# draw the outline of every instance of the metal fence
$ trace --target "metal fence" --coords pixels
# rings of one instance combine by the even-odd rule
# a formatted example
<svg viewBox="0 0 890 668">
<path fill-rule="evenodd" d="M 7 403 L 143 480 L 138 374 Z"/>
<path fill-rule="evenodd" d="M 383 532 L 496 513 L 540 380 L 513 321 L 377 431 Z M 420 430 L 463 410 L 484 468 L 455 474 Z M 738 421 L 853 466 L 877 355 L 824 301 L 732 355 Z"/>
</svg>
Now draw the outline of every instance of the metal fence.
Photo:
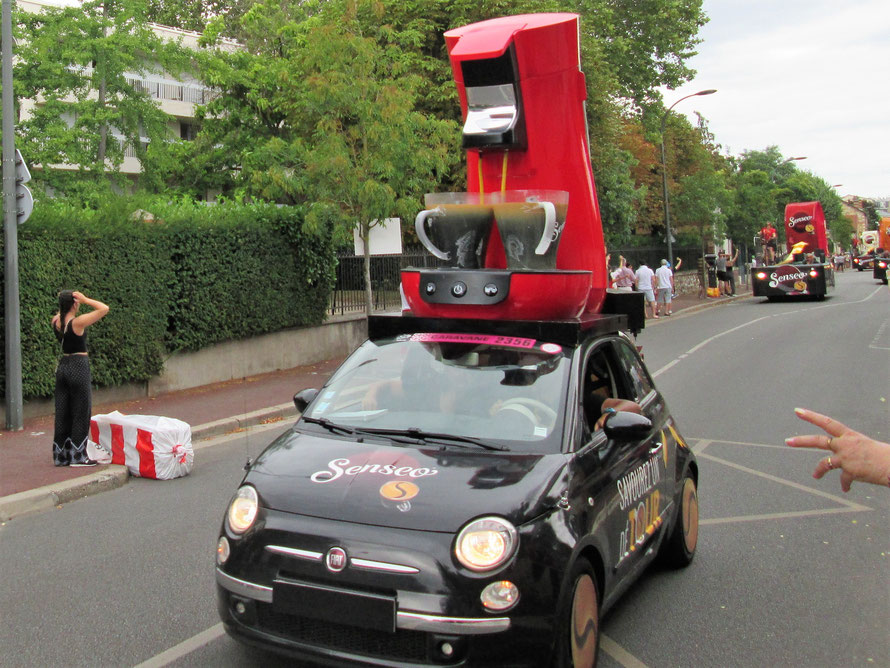
<svg viewBox="0 0 890 668">
<path fill-rule="evenodd" d="M 370 266 L 372 297 L 372 309 L 377 310 L 398 310 L 401 305 L 399 287 L 402 269 L 408 267 L 425 267 L 448 266 L 447 262 L 439 260 L 421 247 L 407 249 L 400 255 L 375 255 L 370 257 Z M 330 314 L 340 314 L 362 311 L 365 307 L 364 268 L 364 258 L 350 253 L 339 253 L 338 257 L 337 276 L 330 303 Z M 636 270 L 643 258 L 653 270 L 658 268 L 662 258 L 667 258 L 666 247 L 638 247 L 625 249 L 610 249 L 612 267 L 617 266 L 619 254 L 625 256 Z M 675 261 L 682 257 L 681 271 L 696 269 L 701 253 L 700 247 L 674 247 Z"/>
<path fill-rule="evenodd" d="M 370 266 L 372 297 L 372 306 L 374 310 L 386 310 L 399 309 L 401 305 L 399 286 L 401 279 L 401 269 L 408 267 L 431 267 L 448 265 L 421 248 L 410 248 L 399 255 L 375 255 L 370 257 Z M 339 253 L 338 257 L 337 276 L 331 299 L 330 313 L 334 314 L 361 311 L 365 309 L 364 258 L 350 253 Z"/>
</svg>

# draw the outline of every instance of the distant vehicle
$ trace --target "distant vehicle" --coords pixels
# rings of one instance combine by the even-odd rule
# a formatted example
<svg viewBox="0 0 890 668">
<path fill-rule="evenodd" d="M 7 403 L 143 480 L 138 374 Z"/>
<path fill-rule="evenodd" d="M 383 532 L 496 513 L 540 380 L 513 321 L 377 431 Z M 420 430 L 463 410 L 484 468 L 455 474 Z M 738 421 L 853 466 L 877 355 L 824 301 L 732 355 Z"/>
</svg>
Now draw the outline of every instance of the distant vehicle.
<svg viewBox="0 0 890 668">
<path fill-rule="evenodd" d="M 752 294 L 772 300 L 780 297 L 812 296 L 818 299 L 823 299 L 831 287 L 835 286 L 835 273 L 828 255 L 828 247 L 824 213 L 820 203 L 816 201 L 787 204 L 785 211 L 785 229 L 787 256 L 777 264 L 751 268 Z"/>
</svg>

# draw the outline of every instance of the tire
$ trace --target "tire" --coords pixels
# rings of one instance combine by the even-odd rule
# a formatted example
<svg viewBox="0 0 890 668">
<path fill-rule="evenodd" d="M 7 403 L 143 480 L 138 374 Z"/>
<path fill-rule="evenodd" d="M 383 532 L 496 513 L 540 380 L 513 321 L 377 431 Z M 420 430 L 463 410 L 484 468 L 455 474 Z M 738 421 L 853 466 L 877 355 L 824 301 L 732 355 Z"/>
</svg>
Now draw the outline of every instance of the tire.
<svg viewBox="0 0 890 668">
<path fill-rule="evenodd" d="M 687 472 L 680 487 L 680 495 L 678 515 L 671 533 L 663 544 L 659 555 L 662 563 L 669 567 L 680 568 L 688 566 L 693 560 L 697 545 L 699 521 L 699 513 L 696 482 Z"/>
<path fill-rule="evenodd" d="M 596 665 L 599 639 L 599 622 L 600 602 L 597 581 L 590 563 L 585 558 L 578 558 L 569 575 L 569 589 L 559 617 L 556 632 L 555 667 L 560 668 L 592 668 Z"/>
</svg>

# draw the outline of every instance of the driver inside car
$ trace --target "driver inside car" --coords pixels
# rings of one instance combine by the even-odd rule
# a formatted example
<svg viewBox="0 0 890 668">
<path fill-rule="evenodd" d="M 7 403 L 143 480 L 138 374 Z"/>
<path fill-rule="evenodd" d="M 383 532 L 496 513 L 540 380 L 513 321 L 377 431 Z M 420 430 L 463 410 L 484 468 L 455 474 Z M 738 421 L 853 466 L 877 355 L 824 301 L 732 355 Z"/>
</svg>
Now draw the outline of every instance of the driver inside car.
<svg viewBox="0 0 890 668">
<path fill-rule="evenodd" d="M 594 355 L 589 361 L 585 380 L 584 411 L 589 429 L 593 432 L 602 429 L 608 416 L 613 412 L 622 411 L 642 414 L 641 406 L 633 401 L 612 396 L 613 385 L 606 361 L 601 355 Z"/>
</svg>

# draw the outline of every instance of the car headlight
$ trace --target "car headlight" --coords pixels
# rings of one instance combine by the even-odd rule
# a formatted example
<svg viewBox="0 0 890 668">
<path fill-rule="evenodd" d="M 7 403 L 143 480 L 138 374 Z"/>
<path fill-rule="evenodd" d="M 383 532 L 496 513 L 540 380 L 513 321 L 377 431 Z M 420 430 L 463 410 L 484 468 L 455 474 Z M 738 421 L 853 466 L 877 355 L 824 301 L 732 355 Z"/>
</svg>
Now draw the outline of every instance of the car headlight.
<svg viewBox="0 0 890 668">
<path fill-rule="evenodd" d="M 756 274 L 756 278 L 762 280 L 764 280 L 766 277 L 766 273 L 764 272 L 757 272 Z"/>
<path fill-rule="evenodd" d="M 472 521 L 461 530 L 457 538 L 454 549 L 457 560 L 465 567 L 476 572 L 493 570 L 501 566 L 513 556 L 518 545 L 518 537 L 515 527 L 505 519 L 497 517 L 486 517 Z"/>
<path fill-rule="evenodd" d="M 253 524 L 257 516 L 259 506 L 257 492 L 251 485 L 245 485 L 239 488 L 230 504 L 226 515 L 228 528 L 235 534 L 241 534 L 248 530 Z"/>
</svg>

